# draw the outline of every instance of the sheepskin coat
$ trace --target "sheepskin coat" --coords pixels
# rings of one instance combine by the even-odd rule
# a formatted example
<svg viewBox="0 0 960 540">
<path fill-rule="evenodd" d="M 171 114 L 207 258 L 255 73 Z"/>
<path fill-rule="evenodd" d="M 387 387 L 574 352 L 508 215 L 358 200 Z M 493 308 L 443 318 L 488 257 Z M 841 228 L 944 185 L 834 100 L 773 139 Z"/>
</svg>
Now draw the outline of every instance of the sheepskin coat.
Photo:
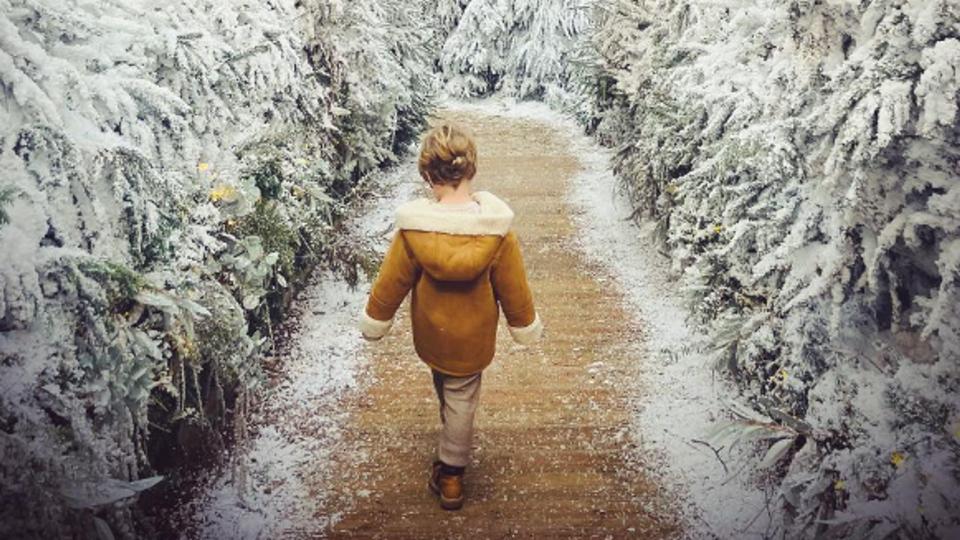
<svg viewBox="0 0 960 540">
<path fill-rule="evenodd" d="M 395 235 L 383 261 L 360 319 L 360 329 L 367 339 L 376 340 L 385 335 L 391 326 L 396 312 L 408 292 L 412 290 L 411 313 L 414 344 L 419 357 L 433 369 L 452 376 L 465 376 L 479 372 L 489 365 L 494 356 L 499 314 L 502 309 L 512 336 L 519 343 L 530 344 L 541 336 L 542 325 L 534 307 L 517 237 L 510 229 L 514 214 L 506 203 L 489 192 L 476 192 L 471 196 L 479 203 L 480 213 L 452 212 L 441 209 L 437 201 L 420 199 L 403 204 L 397 211 Z"/>
</svg>

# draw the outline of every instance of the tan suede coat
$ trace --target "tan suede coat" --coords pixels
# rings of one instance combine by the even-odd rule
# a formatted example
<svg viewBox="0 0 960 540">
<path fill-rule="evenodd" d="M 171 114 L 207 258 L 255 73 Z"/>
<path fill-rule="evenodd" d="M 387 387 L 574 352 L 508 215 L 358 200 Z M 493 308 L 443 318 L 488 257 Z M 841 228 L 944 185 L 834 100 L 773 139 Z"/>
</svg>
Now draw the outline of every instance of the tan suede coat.
<svg viewBox="0 0 960 540">
<path fill-rule="evenodd" d="M 386 334 L 403 299 L 412 289 L 411 316 L 415 349 L 422 360 L 438 371 L 455 376 L 464 376 L 482 371 L 493 360 L 500 308 L 504 313 L 512 336 L 520 343 L 529 344 L 540 338 L 542 326 L 535 310 L 525 271 L 517 237 L 509 228 L 514 214 L 503 201 L 488 192 L 477 192 L 472 196 L 480 205 L 480 214 L 444 211 L 435 200 L 420 199 L 401 206 L 397 212 L 397 230 L 379 271 L 360 321 L 360 328 L 366 338 L 376 340 Z"/>
</svg>

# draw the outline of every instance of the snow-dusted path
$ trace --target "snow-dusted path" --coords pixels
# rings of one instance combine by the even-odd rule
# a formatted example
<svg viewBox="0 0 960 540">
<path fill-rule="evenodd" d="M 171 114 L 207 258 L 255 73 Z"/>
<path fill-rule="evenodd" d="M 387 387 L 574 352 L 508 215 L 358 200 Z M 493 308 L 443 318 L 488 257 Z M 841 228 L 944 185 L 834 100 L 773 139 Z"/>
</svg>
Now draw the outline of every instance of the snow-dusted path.
<svg viewBox="0 0 960 540">
<path fill-rule="evenodd" d="M 467 125 L 475 134 L 481 154 L 477 188 L 492 190 L 509 202 L 517 214 L 516 224 L 538 309 L 547 327 L 546 338 L 539 347 L 523 348 L 512 343 L 507 332 L 501 330 L 497 359 L 484 376 L 473 463 L 466 475 L 468 501 L 462 512 L 443 512 L 425 487 L 438 427 L 437 409 L 428 370 L 416 359 L 404 310 L 390 337 L 366 348 L 376 383 L 346 406 L 354 411 L 344 436 L 349 452 L 335 470 L 342 481 L 333 485 L 332 506 L 322 508 L 320 514 L 341 513 L 331 532 L 336 536 L 501 538 L 514 535 L 541 538 L 636 535 L 647 539 L 676 536 L 676 524 L 658 484 L 646 474 L 644 464 L 634 459 L 629 396 L 638 377 L 637 349 L 642 333 L 625 310 L 620 290 L 582 257 L 566 196 L 579 169 L 578 159 L 567 151 L 567 138 L 542 122 L 461 111 L 442 111 L 442 115 Z"/>
<path fill-rule="evenodd" d="M 480 153 L 478 188 L 495 191 L 513 206 L 530 279 L 547 331 L 540 347 L 517 347 L 502 328 L 497 360 L 485 373 L 473 462 L 466 477 L 468 502 L 461 512 L 443 512 L 425 486 L 439 422 L 429 372 L 413 352 L 405 306 L 393 331 L 383 342 L 367 345 L 353 327 L 368 286 L 352 292 L 335 280 L 324 281 L 306 294 L 302 329 L 285 367 L 286 379 L 260 419 L 263 426 L 245 460 L 250 472 L 243 502 L 225 477 L 205 504 L 206 536 L 461 537 L 617 537 L 674 538 L 686 533 L 742 534 L 739 525 L 762 504 L 744 497 L 739 481 L 728 482 L 711 450 L 690 443 L 710 429 L 709 411 L 718 409 L 708 371 L 686 327 L 673 284 L 660 259 L 624 218 L 629 212 L 612 197 L 613 182 L 603 154 L 585 138 L 573 135 L 573 126 L 541 105 L 458 104 L 439 113 L 467 125 L 477 136 Z M 370 234 L 385 236 L 397 201 L 410 198 L 420 182 L 411 161 L 394 175 L 401 185 L 359 223 Z"/>
</svg>

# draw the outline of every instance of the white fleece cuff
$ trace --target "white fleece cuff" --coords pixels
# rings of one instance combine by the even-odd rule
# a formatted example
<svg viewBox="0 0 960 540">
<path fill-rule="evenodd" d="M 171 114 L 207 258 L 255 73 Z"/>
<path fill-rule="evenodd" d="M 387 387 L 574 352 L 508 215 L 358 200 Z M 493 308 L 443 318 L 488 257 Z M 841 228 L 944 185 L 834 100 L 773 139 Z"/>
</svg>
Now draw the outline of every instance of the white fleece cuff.
<svg viewBox="0 0 960 540">
<path fill-rule="evenodd" d="M 387 334 L 393 323 L 393 318 L 385 321 L 378 320 L 371 317 L 367 314 L 364 306 L 361 312 L 360 318 L 358 324 L 360 331 L 366 339 L 374 340 L 378 340 Z"/>
<path fill-rule="evenodd" d="M 531 324 L 523 327 L 518 327 L 508 326 L 509 331 L 513 339 L 518 343 L 525 345 L 531 344 L 539 340 L 542 334 L 543 326 L 538 314 L 535 314 L 535 319 Z"/>
</svg>

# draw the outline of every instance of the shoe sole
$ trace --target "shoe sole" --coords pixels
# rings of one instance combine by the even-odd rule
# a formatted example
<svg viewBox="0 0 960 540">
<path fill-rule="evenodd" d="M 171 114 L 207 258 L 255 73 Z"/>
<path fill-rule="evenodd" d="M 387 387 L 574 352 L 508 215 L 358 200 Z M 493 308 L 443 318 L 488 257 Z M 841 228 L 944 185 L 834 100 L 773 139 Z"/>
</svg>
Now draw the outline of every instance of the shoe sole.
<svg viewBox="0 0 960 540">
<path fill-rule="evenodd" d="M 458 510 L 463 507 L 464 498 L 463 496 L 453 499 L 447 498 L 443 496 L 438 486 L 431 479 L 428 483 L 428 487 L 433 494 L 439 496 L 441 507 L 446 510 Z"/>
<path fill-rule="evenodd" d="M 440 501 L 441 507 L 446 510 L 459 510 L 463 505 L 463 500 L 464 500 L 462 496 L 456 499 L 448 499 L 440 495 Z"/>
</svg>

